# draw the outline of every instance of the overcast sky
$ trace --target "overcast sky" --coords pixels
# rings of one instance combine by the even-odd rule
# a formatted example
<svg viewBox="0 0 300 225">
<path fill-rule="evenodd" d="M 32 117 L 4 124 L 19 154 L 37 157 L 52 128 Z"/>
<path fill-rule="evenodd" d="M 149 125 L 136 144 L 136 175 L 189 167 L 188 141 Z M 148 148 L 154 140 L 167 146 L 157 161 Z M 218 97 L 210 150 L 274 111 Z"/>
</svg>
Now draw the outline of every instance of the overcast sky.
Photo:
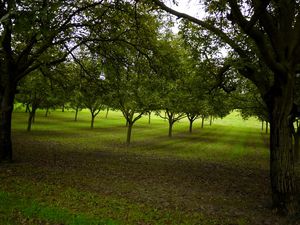
<svg viewBox="0 0 300 225">
<path fill-rule="evenodd" d="M 165 5 L 167 5 L 173 9 L 180 12 L 185 13 L 198 18 L 201 18 L 201 13 L 202 15 L 204 14 L 200 12 L 203 12 L 201 5 L 199 4 L 199 0 L 177 0 L 178 4 L 179 5 L 176 5 L 172 4 L 172 0 L 163 1 L 167 4 Z M 176 25 L 175 28 L 172 30 L 176 33 L 178 32 L 178 28 Z"/>
<path fill-rule="evenodd" d="M 189 14 L 190 15 L 198 17 L 199 16 L 199 12 L 201 8 L 199 3 L 199 0 L 178 0 L 178 6 L 174 5 L 172 5 L 172 8 L 178 11 Z M 169 4 L 170 6 L 170 3 Z"/>
</svg>

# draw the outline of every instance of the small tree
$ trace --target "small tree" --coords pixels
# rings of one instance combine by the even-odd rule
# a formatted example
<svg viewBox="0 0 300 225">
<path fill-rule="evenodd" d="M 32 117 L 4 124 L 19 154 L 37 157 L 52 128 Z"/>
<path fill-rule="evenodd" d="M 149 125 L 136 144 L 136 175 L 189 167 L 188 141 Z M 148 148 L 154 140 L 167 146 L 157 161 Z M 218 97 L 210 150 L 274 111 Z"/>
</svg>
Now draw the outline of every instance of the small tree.
<svg viewBox="0 0 300 225">
<path fill-rule="evenodd" d="M 28 115 L 28 120 L 27 131 L 31 131 L 32 123 L 34 122 L 36 111 L 39 108 L 45 103 L 51 92 L 51 88 L 49 79 L 45 78 L 39 71 L 34 71 L 31 75 L 27 77 L 22 80 L 18 89 L 19 89 L 19 95 L 18 93 L 16 100 L 26 105 L 29 114 Z"/>
</svg>

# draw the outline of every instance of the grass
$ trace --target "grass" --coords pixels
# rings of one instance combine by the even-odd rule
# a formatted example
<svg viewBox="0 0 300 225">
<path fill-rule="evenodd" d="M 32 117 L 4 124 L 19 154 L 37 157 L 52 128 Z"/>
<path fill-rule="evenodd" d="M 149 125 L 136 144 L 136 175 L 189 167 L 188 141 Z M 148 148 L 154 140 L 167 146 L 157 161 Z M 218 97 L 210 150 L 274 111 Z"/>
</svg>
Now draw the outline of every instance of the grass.
<svg viewBox="0 0 300 225">
<path fill-rule="evenodd" d="M 17 111 L 13 116 L 14 164 L 0 164 L 0 224 L 144 224 L 199 224 L 203 225 L 224 224 L 250 225 L 255 224 L 297 224 L 296 219 L 286 219 L 277 217 L 270 209 L 270 197 L 268 169 L 268 136 L 260 131 L 260 123 L 254 119 L 243 121 L 235 111 L 222 120 L 217 118 L 211 127 L 206 123 L 204 129 L 200 129 L 200 121 L 195 121 L 193 134 L 188 133 L 188 122 L 183 120 L 175 124 L 173 138 L 167 138 L 168 127 L 167 122 L 153 115 L 150 126 L 146 117 L 139 120 L 134 126 L 131 146 L 127 146 L 125 121 L 119 112 L 110 111 L 107 119 L 104 111 L 95 122 L 95 129 L 89 129 L 89 112 L 81 111 L 77 122 L 73 122 L 74 112 L 70 111 L 63 112 L 54 111 L 46 118 L 43 111 L 38 112 L 32 132 L 26 132 L 27 114 Z"/>
<path fill-rule="evenodd" d="M 107 220 L 99 219 L 92 218 L 80 213 L 76 214 L 72 213 L 68 210 L 43 204 L 30 199 L 24 198 L 20 198 L 20 196 L 1 191 L 0 194 L 0 213 L 7 216 L 0 218 L 1 224 L 43 224 L 47 223 L 58 224 L 60 223 L 74 225 L 92 225 L 96 224 L 101 225 L 110 224 L 108 225 L 120 224 L 116 222 L 108 219 Z"/>
</svg>

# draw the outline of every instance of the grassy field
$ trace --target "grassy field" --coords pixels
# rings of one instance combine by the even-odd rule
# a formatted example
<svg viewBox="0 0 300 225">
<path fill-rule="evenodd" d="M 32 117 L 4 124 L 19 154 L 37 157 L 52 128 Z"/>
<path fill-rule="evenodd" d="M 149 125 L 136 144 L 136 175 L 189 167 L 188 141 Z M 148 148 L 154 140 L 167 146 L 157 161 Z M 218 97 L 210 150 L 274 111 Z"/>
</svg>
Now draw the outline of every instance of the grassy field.
<svg viewBox="0 0 300 225">
<path fill-rule="evenodd" d="M 204 128 L 200 129 L 200 121 L 195 121 L 193 134 L 188 133 L 188 122 L 183 120 L 175 124 L 172 138 L 168 138 L 168 122 L 153 116 L 149 126 L 147 117 L 141 119 L 134 125 L 131 145 L 127 147 L 125 121 L 119 112 L 109 112 L 108 118 L 104 118 L 105 112 L 102 112 L 95 122 L 95 128 L 91 131 L 88 111 L 80 112 L 77 122 L 73 121 L 74 112 L 70 111 L 63 112 L 53 111 L 48 117 L 44 117 L 44 111 L 39 111 L 31 132 L 26 132 L 27 114 L 17 111 L 13 116 L 14 164 L 0 164 L 0 224 L 109 224 L 137 224 L 144 225 L 161 224 L 238 225 L 253 224 L 299 224 L 299 218 L 279 218 L 270 209 L 270 196 L 268 162 L 268 136 L 260 130 L 261 124 L 254 119 L 244 121 L 235 112 L 223 119 L 216 119 L 211 127 L 206 123 Z"/>
</svg>

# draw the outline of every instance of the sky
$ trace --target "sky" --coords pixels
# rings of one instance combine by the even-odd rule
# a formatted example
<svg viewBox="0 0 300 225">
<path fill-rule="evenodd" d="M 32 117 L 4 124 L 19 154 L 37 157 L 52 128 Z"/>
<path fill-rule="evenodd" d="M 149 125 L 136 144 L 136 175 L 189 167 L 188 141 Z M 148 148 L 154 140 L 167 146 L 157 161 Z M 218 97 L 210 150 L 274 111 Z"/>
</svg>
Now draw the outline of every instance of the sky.
<svg viewBox="0 0 300 225">
<path fill-rule="evenodd" d="M 177 0 L 178 4 L 179 5 L 174 5 L 172 2 L 172 0 L 166 0 L 168 1 L 164 1 L 166 5 L 177 11 L 193 16 L 197 18 L 201 18 L 201 13 L 203 16 L 203 10 L 201 9 L 201 5 L 199 4 L 199 0 Z M 173 32 L 176 33 L 178 32 L 178 24 L 175 24 L 175 27 L 173 28 Z"/>
<path fill-rule="evenodd" d="M 182 12 L 188 14 L 192 16 L 199 17 L 199 11 L 201 11 L 201 7 L 199 3 L 199 0 L 178 0 L 178 6 L 175 5 L 171 3 L 171 1 L 169 0 L 168 2 L 168 6 L 172 6 L 172 8 L 180 12 Z"/>
<path fill-rule="evenodd" d="M 200 0 L 177 0 L 178 4 L 177 6 L 172 3 L 172 0 L 164 0 L 164 3 L 168 6 L 175 10 L 195 17 L 201 19 L 204 17 L 204 13 L 205 14 L 203 5 L 199 4 Z M 224 49 L 226 48 L 221 48 L 221 53 L 223 56 L 224 57 L 228 54 L 228 50 Z M 175 24 L 175 27 L 172 29 L 174 33 L 178 33 L 179 29 L 178 28 L 178 24 Z"/>
</svg>

